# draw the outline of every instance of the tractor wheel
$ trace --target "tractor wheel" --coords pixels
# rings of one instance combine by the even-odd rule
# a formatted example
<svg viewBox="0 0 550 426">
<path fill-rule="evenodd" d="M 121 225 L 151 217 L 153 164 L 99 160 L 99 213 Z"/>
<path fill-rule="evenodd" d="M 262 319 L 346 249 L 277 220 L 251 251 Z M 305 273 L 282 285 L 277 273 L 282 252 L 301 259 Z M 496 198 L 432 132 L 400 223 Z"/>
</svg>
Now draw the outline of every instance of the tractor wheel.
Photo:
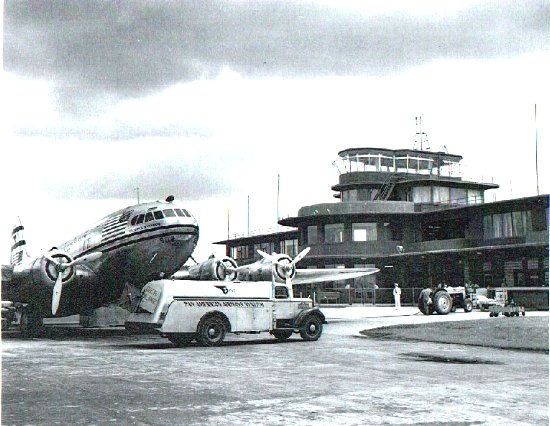
<svg viewBox="0 0 550 426">
<path fill-rule="evenodd" d="M 292 336 L 293 332 L 292 330 L 273 330 L 271 333 L 277 340 L 281 342 L 287 340 Z"/>
<path fill-rule="evenodd" d="M 217 346 L 221 345 L 225 337 L 226 331 L 226 326 L 223 319 L 217 315 L 211 315 L 203 318 L 199 323 L 197 330 L 197 341 L 206 346 Z"/>
<path fill-rule="evenodd" d="M 452 299 L 450 295 L 445 291 L 438 291 L 433 298 L 434 310 L 441 315 L 445 315 L 449 313 L 451 309 L 452 305 Z"/>
<path fill-rule="evenodd" d="M 423 299 L 419 299 L 418 304 L 418 309 L 425 315 L 429 315 L 433 313 L 433 306 L 429 305 L 428 304 L 428 309 L 426 309 Z"/>
<path fill-rule="evenodd" d="M 463 306 L 464 312 L 468 313 L 472 311 L 473 309 L 473 303 L 471 299 L 468 298 L 464 300 Z"/>
<path fill-rule="evenodd" d="M 303 340 L 308 341 L 314 341 L 318 340 L 322 333 L 323 326 L 322 322 L 317 315 L 309 315 L 304 322 L 300 330 L 300 334 Z"/>
</svg>

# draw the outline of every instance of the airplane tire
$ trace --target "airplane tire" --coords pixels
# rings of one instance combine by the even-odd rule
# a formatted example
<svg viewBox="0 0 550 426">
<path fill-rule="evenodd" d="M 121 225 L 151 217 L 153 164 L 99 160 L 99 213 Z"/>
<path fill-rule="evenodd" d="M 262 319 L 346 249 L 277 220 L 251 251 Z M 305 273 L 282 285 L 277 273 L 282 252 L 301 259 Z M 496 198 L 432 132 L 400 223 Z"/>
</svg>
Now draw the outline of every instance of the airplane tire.
<svg viewBox="0 0 550 426">
<path fill-rule="evenodd" d="M 322 333 L 323 326 L 322 322 L 317 315 L 309 315 L 305 320 L 300 330 L 300 334 L 303 340 L 308 341 L 314 341 L 318 340 Z"/>
<path fill-rule="evenodd" d="M 179 347 L 183 347 L 188 345 L 195 339 L 195 335 L 191 333 L 172 333 L 167 336 L 170 341 L 174 346 Z"/>
<path fill-rule="evenodd" d="M 43 321 L 41 317 L 35 310 L 31 309 L 23 309 L 20 319 L 19 328 L 20 332 L 23 337 L 37 337 L 43 334 Z"/>
<path fill-rule="evenodd" d="M 445 291 L 438 291 L 433 298 L 434 310 L 441 315 L 445 315 L 449 313 L 451 309 L 452 305 L 452 299 L 450 295 Z"/>
<path fill-rule="evenodd" d="M 198 342 L 205 346 L 213 347 L 214 346 L 220 346 L 225 338 L 226 330 L 226 326 L 222 318 L 217 315 L 211 315 L 202 318 L 197 328 L 197 338 Z"/>
<path fill-rule="evenodd" d="M 293 332 L 292 330 L 274 330 L 273 329 L 272 334 L 277 340 L 282 342 L 287 340 L 292 336 Z"/>
</svg>

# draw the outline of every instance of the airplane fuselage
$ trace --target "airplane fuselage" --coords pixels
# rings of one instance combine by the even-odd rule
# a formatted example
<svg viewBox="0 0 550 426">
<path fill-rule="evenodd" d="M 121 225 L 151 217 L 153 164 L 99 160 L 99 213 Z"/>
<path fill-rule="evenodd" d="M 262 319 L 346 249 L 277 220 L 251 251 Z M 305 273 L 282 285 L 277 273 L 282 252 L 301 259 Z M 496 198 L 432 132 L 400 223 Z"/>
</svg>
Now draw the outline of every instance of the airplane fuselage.
<svg viewBox="0 0 550 426">
<path fill-rule="evenodd" d="M 75 266 L 73 270 L 68 270 L 64 279 L 62 295 L 56 316 L 63 316 L 86 312 L 117 300 L 127 284 L 140 289 L 149 281 L 169 276 L 181 268 L 195 249 L 200 231 L 197 222 L 186 209 L 174 202 L 155 202 L 134 205 L 110 214 L 88 230 L 68 241 L 56 247 L 53 251 L 67 255 L 67 261 L 75 260 L 94 253 L 102 252 L 98 259 Z M 44 317 L 51 316 L 51 298 L 57 272 L 53 264 L 44 257 L 33 259 L 30 264 L 15 265 L 9 293 L 13 293 L 12 300 L 25 302 L 33 305 Z"/>
</svg>

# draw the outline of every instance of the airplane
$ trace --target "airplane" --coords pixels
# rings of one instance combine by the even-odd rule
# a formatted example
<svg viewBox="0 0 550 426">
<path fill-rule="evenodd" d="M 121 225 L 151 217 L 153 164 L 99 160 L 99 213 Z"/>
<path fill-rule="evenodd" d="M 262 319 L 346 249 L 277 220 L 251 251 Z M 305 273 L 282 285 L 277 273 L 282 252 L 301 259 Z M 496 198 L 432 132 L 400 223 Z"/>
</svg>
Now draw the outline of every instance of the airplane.
<svg viewBox="0 0 550 426">
<path fill-rule="evenodd" d="M 10 266 L 2 267 L 2 275 L 11 279 L 2 281 L 2 299 L 21 303 L 27 306 L 21 311 L 20 328 L 24 335 L 40 335 L 43 319 L 90 313 L 95 309 L 118 300 L 127 285 L 140 289 L 149 281 L 170 276 L 180 269 L 191 256 L 198 242 L 199 228 L 197 221 L 182 205 L 174 201 L 174 196 L 168 196 L 166 200 L 139 204 L 127 207 L 106 216 L 85 232 L 35 258 L 28 256 L 22 225 L 15 226 L 12 233 L 13 241 Z"/>
<path fill-rule="evenodd" d="M 236 262 L 230 257 L 217 258 L 214 254 L 206 261 L 178 271 L 172 275 L 171 279 L 190 280 L 239 281 L 262 281 L 283 282 L 289 285 L 309 284 L 320 282 L 344 280 L 358 278 L 379 272 L 378 268 L 354 268 L 350 269 L 340 268 L 312 269 L 297 269 L 295 265 L 309 253 L 311 247 L 306 247 L 293 259 L 285 254 L 274 253 L 270 255 L 260 250 L 256 250 L 261 257 L 259 261 L 247 265 L 237 266 Z"/>
</svg>

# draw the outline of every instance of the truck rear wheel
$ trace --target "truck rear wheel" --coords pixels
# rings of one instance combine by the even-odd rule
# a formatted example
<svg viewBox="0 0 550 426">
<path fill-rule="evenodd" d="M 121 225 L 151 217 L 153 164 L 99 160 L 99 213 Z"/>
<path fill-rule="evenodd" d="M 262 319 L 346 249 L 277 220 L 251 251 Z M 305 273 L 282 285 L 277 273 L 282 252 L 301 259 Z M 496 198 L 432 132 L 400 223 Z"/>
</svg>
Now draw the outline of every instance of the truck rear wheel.
<svg viewBox="0 0 550 426">
<path fill-rule="evenodd" d="M 464 307 L 464 312 L 468 313 L 472 311 L 473 309 L 473 303 L 471 299 L 468 298 L 464 300 L 463 309 Z"/>
<path fill-rule="evenodd" d="M 292 336 L 293 332 L 292 330 L 274 330 L 270 333 L 278 340 L 281 341 L 285 341 L 289 339 Z"/>
<path fill-rule="evenodd" d="M 314 341 L 318 340 L 322 333 L 322 321 L 315 315 L 309 315 L 305 320 L 300 330 L 300 334 L 303 340 L 308 341 Z"/>
<path fill-rule="evenodd" d="M 167 337 L 170 341 L 172 343 L 177 347 L 183 347 L 188 345 L 194 340 L 195 336 L 194 334 L 190 333 L 172 333 L 167 335 Z"/>
<path fill-rule="evenodd" d="M 216 315 L 212 315 L 202 318 L 197 328 L 197 340 L 202 344 L 206 346 L 217 346 L 221 345 L 225 337 L 226 331 L 226 327 L 224 323 L 223 319 Z"/>
<path fill-rule="evenodd" d="M 452 305 L 452 299 L 450 295 L 445 291 L 438 291 L 433 298 L 434 309 L 437 313 L 441 315 L 445 315 L 449 313 L 451 309 Z"/>
</svg>

